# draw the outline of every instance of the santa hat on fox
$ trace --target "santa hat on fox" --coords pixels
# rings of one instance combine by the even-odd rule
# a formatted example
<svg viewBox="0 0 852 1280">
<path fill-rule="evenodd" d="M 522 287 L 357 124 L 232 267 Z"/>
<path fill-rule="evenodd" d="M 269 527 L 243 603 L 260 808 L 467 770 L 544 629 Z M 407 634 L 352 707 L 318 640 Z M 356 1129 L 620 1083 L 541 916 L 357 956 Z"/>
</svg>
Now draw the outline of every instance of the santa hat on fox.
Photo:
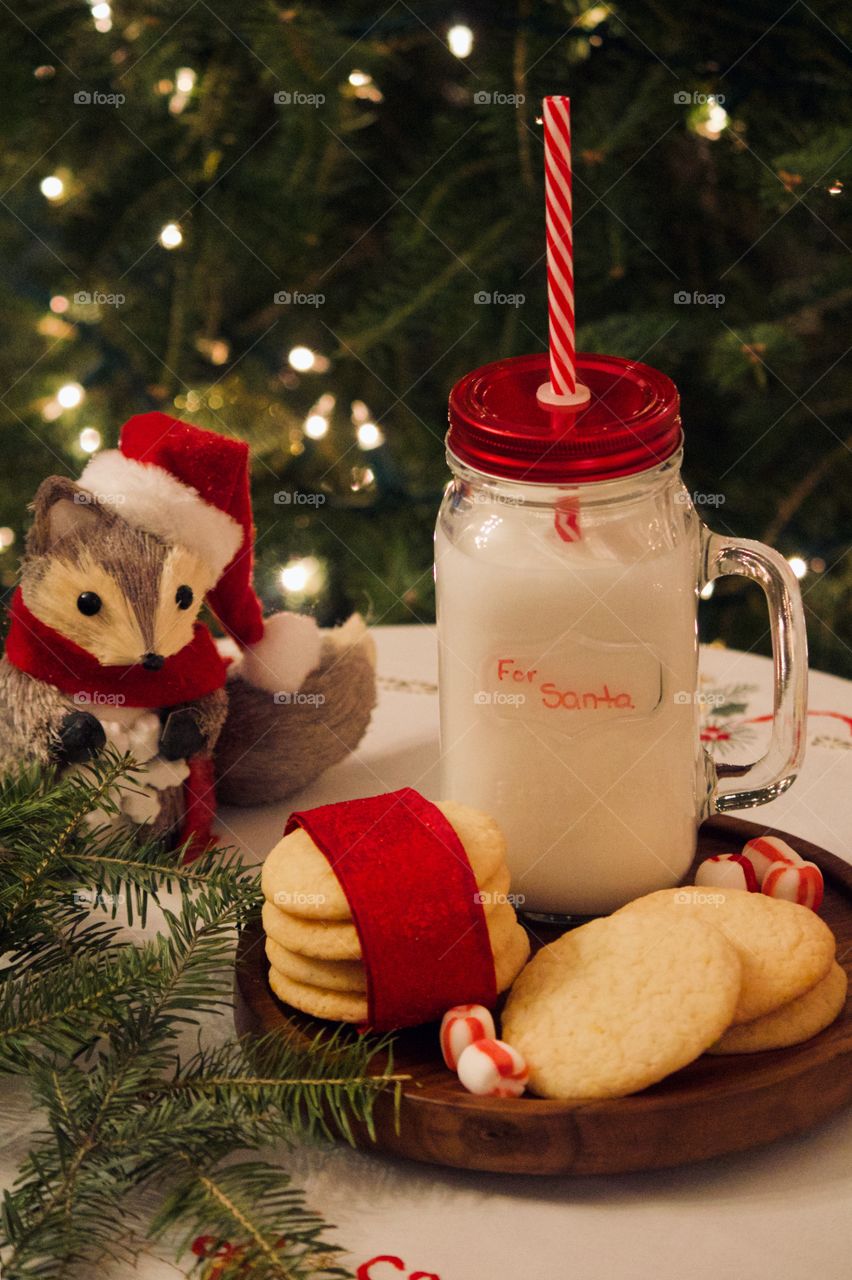
<svg viewBox="0 0 852 1280">
<path fill-rule="evenodd" d="M 238 672 L 245 681 L 266 691 L 296 691 L 320 662 L 321 634 L 313 618 L 293 613 L 278 613 L 265 618 L 253 586 L 254 530 L 249 481 L 249 451 L 246 442 L 213 433 L 157 411 L 131 417 L 122 427 L 118 449 L 99 452 L 85 467 L 78 484 L 102 503 L 116 506 L 122 518 L 133 526 L 193 552 L 210 570 L 214 584 L 205 597 L 209 608 L 243 653 Z"/>
</svg>

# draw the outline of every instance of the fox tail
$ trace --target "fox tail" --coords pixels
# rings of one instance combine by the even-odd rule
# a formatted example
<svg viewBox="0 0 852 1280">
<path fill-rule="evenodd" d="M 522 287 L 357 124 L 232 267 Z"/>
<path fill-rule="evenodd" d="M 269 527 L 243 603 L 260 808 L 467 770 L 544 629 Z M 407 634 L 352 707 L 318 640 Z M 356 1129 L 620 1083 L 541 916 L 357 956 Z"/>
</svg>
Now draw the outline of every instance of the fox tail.
<svg viewBox="0 0 852 1280">
<path fill-rule="evenodd" d="M 214 753 L 217 798 L 225 805 L 250 806 L 277 801 L 303 788 L 356 747 L 366 731 L 376 700 L 375 645 L 362 618 L 356 614 L 340 627 L 324 633 L 320 664 L 296 693 L 267 693 L 241 679 L 238 666 L 228 681 L 228 714 Z"/>
</svg>

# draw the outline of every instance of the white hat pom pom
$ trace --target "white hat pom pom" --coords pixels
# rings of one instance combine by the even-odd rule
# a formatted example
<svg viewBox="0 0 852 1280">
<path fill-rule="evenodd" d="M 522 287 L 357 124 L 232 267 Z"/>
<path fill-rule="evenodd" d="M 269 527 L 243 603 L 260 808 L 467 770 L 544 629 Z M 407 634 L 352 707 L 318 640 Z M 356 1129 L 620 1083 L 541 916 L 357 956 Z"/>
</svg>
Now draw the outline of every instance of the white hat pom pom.
<svg viewBox="0 0 852 1280">
<path fill-rule="evenodd" d="M 264 635 L 258 642 L 245 648 L 238 674 L 251 685 L 269 692 L 296 692 L 310 673 L 319 666 L 322 642 L 321 632 L 313 618 L 306 615 L 289 612 L 280 612 L 264 619 Z"/>
</svg>

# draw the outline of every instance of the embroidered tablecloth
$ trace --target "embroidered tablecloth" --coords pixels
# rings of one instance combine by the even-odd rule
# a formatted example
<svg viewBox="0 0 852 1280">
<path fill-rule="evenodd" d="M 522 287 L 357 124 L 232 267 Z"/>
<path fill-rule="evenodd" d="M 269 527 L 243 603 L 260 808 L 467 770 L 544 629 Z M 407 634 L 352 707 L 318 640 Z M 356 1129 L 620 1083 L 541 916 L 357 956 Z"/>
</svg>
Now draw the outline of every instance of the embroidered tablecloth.
<svg viewBox="0 0 852 1280">
<path fill-rule="evenodd" d="M 717 1280 L 725 1274 L 741 1280 L 847 1280 L 852 1252 L 852 1108 L 810 1133 L 751 1153 L 669 1171 L 601 1178 L 528 1178 L 444 1170 L 337 1147 L 280 1151 L 280 1157 L 312 1202 L 336 1227 L 347 1263 L 361 1280 L 679 1280 Z M 250 811 L 225 810 L 220 823 L 224 838 L 241 846 L 248 862 L 260 861 L 280 836 L 289 810 L 411 786 L 439 799 L 435 636 L 433 627 L 377 627 L 380 700 L 371 728 L 358 752 L 288 804 Z M 795 787 L 770 805 L 743 814 L 810 839 L 852 862 L 852 683 L 814 671 L 811 677 L 807 759 Z M 704 739 L 718 758 L 739 762 L 757 757 L 768 735 L 772 666 L 766 658 L 713 647 L 701 649 Z M 1 1102 L 0 1177 L 8 1182 L 34 1125 L 25 1088 L 16 1085 Z M 164 1280 L 189 1273 L 203 1276 L 212 1266 L 187 1255 L 177 1267 L 162 1247 L 139 1262 L 138 1280 Z M 125 1275 L 123 1269 L 103 1269 L 104 1280 Z"/>
</svg>

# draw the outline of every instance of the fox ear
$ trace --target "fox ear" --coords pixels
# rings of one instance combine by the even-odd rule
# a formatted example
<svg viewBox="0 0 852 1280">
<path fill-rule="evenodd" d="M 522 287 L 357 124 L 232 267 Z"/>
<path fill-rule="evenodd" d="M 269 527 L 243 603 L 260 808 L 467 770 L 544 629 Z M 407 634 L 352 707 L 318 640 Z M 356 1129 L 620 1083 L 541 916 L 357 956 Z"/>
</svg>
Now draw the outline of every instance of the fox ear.
<svg viewBox="0 0 852 1280">
<path fill-rule="evenodd" d="M 96 502 L 92 495 L 66 477 L 54 476 L 47 479 L 40 485 L 32 504 L 35 519 L 28 540 L 29 549 L 36 554 L 46 552 L 79 534 L 93 532 L 96 527 L 112 521 L 115 517 Z"/>
</svg>

